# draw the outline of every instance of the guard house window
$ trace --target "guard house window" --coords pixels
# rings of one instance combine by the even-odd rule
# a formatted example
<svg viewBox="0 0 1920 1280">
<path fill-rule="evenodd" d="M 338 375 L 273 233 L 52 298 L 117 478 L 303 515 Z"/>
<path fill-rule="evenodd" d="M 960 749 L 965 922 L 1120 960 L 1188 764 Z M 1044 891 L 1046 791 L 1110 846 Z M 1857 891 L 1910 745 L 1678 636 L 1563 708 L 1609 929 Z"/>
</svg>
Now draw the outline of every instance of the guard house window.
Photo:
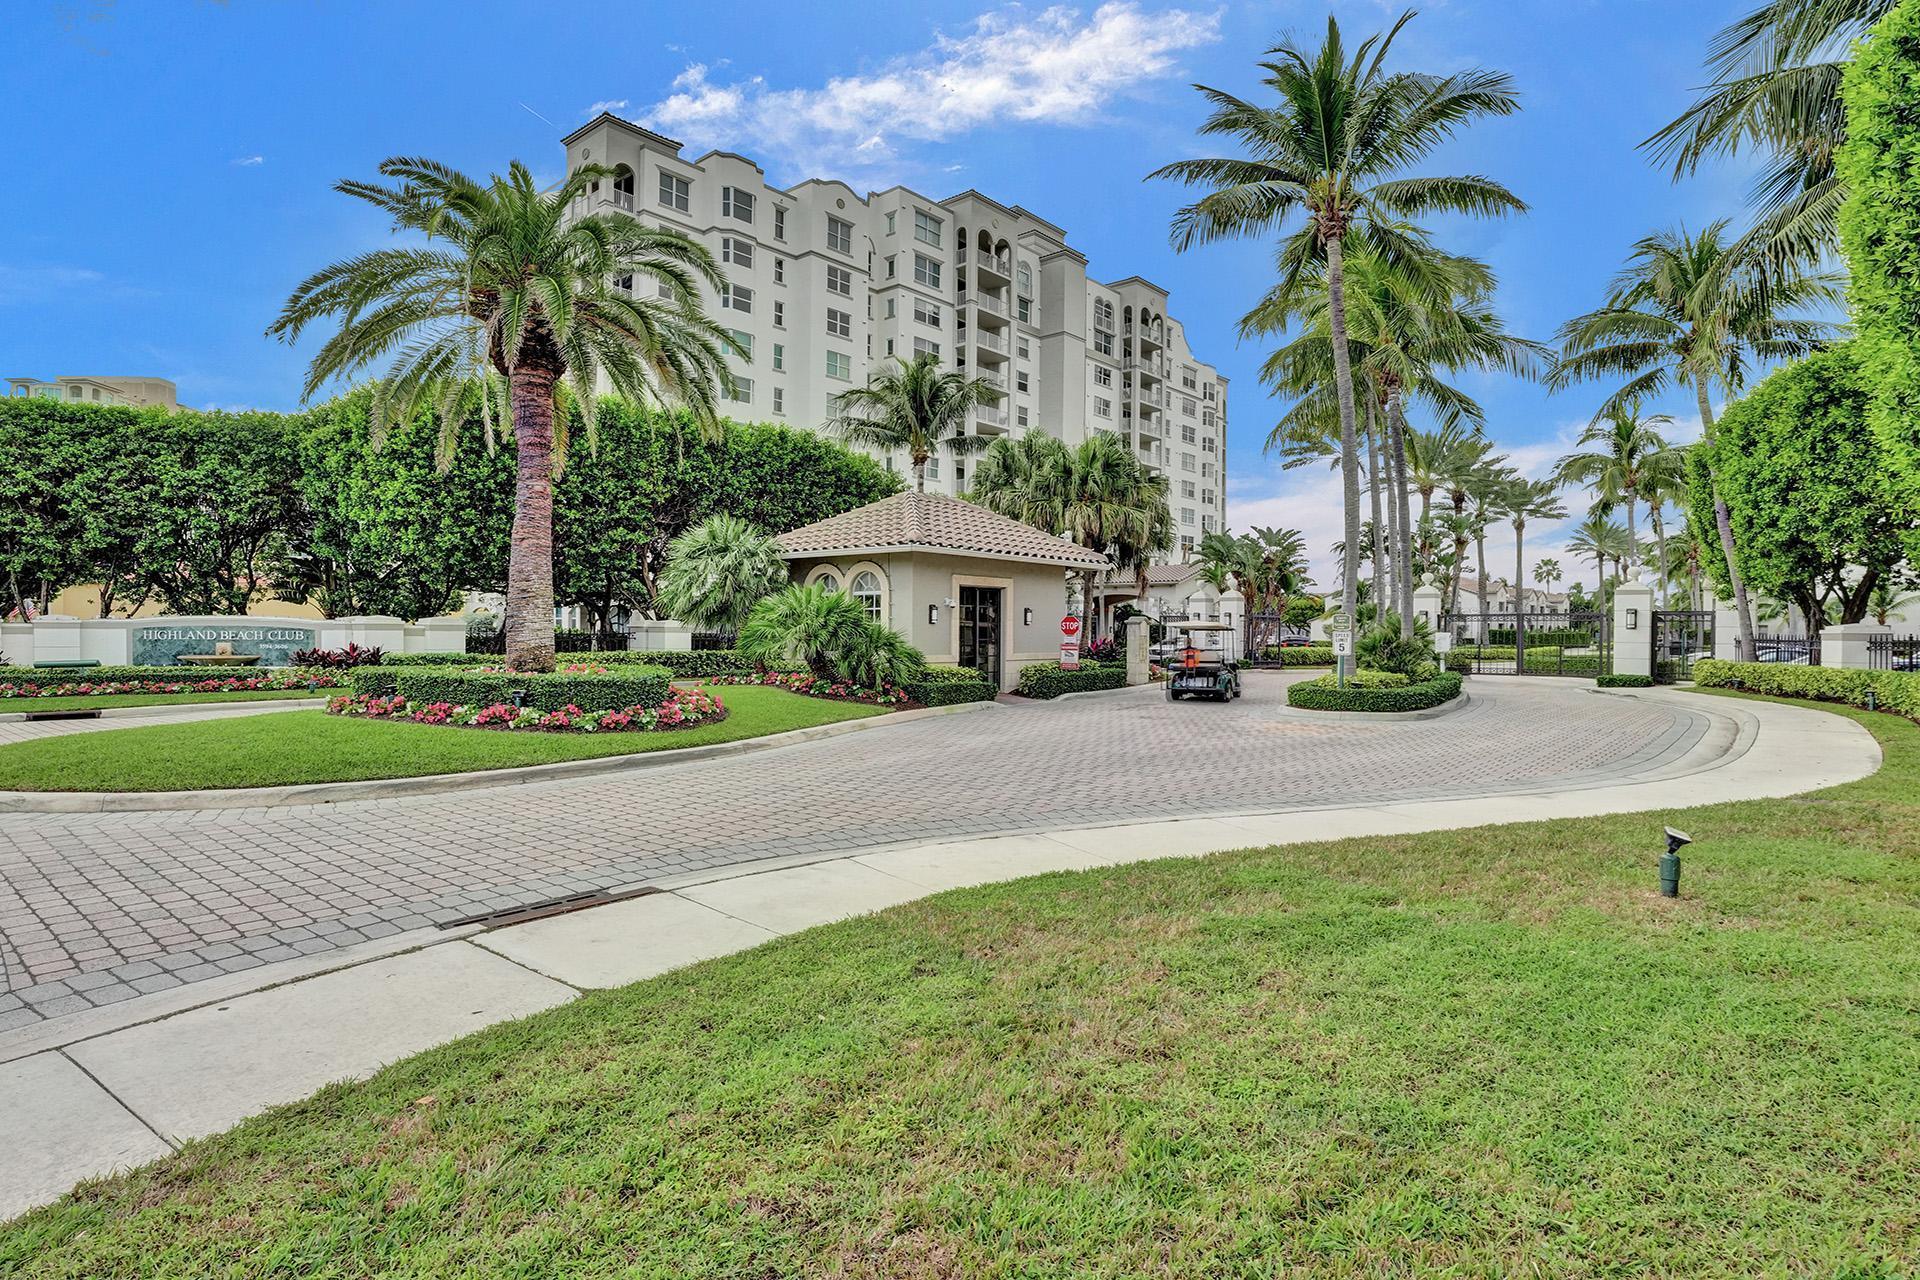
<svg viewBox="0 0 1920 1280">
<path fill-rule="evenodd" d="M 827 247 L 843 253 L 851 253 L 853 227 L 850 222 L 830 215 L 827 220 Z"/>
<path fill-rule="evenodd" d="M 851 317 L 850 313 L 829 307 L 826 311 L 826 327 L 829 335 L 844 338 L 851 338 Z"/>
<path fill-rule="evenodd" d="M 722 237 L 722 259 L 724 263 L 750 268 L 754 266 L 754 246 L 752 242 L 732 237 Z"/>
<path fill-rule="evenodd" d="M 849 354 L 830 350 L 825 353 L 826 357 L 826 372 L 828 377 L 840 380 L 851 380 L 851 363 Z"/>
<path fill-rule="evenodd" d="M 914 234 L 916 239 L 938 248 L 942 242 L 942 221 L 923 210 L 916 210 Z"/>
<path fill-rule="evenodd" d="M 774 214 L 773 234 L 776 239 L 783 241 L 786 237 L 786 208 L 775 205 Z"/>
<path fill-rule="evenodd" d="M 722 189 L 721 211 L 723 216 L 730 217 L 750 224 L 754 219 L 755 205 L 755 195 L 729 186 Z"/>
<path fill-rule="evenodd" d="M 862 607 L 869 619 L 877 622 L 881 620 L 882 604 L 882 589 L 879 579 L 872 571 L 863 570 L 853 576 L 848 592 Z"/>
<path fill-rule="evenodd" d="M 851 296 L 852 288 L 852 272 L 847 268 L 829 265 L 826 270 L 826 283 L 828 290 L 846 296 Z"/>
<path fill-rule="evenodd" d="M 914 278 L 917 283 L 930 287 L 939 288 L 941 283 L 941 265 L 938 260 L 926 255 L 915 253 Z"/>
<path fill-rule="evenodd" d="M 688 211 L 690 186 L 687 180 L 663 171 L 660 173 L 659 190 L 659 205 L 684 213 Z"/>
</svg>

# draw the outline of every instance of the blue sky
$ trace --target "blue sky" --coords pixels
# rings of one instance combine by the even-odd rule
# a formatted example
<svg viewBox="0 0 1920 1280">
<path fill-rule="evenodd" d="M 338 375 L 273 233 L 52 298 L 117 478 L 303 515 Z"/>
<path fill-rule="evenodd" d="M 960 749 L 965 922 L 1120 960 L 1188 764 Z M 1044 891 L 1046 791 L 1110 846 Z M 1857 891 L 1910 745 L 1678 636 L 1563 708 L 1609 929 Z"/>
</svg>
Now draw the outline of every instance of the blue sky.
<svg viewBox="0 0 1920 1280">
<path fill-rule="evenodd" d="M 1140 273 L 1166 286 L 1198 350 L 1232 377 L 1230 520 L 1303 528 L 1320 567 L 1338 527 L 1337 490 L 1321 471 L 1282 473 L 1260 453 L 1275 411 L 1253 376 L 1262 351 L 1236 344 L 1232 328 L 1265 274 L 1266 250 L 1248 243 L 1173 254 L 1164 231 L 1182 193 L 1140 177 L 1166 160 L 1210 151 L 1192 133 L 1204 111 L 1191 81 L 1253 92 L 1253 60 L 1286 30 L 1316 38 L 1330 8 L 1353 37 L 1387 24 L 1400 9 L 1367 0 L 1041 6 L 930 3 L 893 7 L 876 23 L 844 3 L 696 5 L 411 0 L 407 3 L 12 0 L 0 96 L 8 105 L 9 182 L 0 188 L 0 374 L 131 373 L 171 376 L 192 406 L 296 407 L 305 355 L 261 336 L 290 287 L 314 267 L 386 239 L 377 216 L 329 189 L 339 177 L 369 177 L 384 156 L 421 153 L 478 172 L 521 157 L 542 175 L 558 170 L 561 137 L 602 104 L 701 146 L 722 145 L 760 157 L 776 183 L 822 174 L 877 188 L 899 180 L 938 198 L 974 186 L 1062 224 L 1102 279 Z M 1657 227 L 1740 215 L 1745 172 L 1730 168 L 1675 185 L 1635 147 L 1688 103 L 1709 37 L 1750 0 L 1448 0 L 1427 5 L 1395 46 L 1398 66 L 1442 72 L 1477 64 L 1510 72 L 1524 97 L 1520 115 L 1479 125 L 1425 166 L 1428 172 L 1480 172 L 1502 179 L 1533 207 L 1524 218 L 1446 225 L 1443 242 L 1493 263 L 1511 328 L 1544 340 L 1565 317 L 1595 305 L 1631 241 Z M 1597 387 L 1558 394 L 1501 377 L 1477 384 L 1493 436 L 1531 471 L 1550 464 L 1598 403 Z M 1558 540 L 1550 527 L 1529 534 L 1529 563 Z M 1675 400 L 1676 435 L 1693 433 L 1697 414 Z M 1492 542 L 1493 564 L 1511 564 L 1510 545 Z"/>
</svg>

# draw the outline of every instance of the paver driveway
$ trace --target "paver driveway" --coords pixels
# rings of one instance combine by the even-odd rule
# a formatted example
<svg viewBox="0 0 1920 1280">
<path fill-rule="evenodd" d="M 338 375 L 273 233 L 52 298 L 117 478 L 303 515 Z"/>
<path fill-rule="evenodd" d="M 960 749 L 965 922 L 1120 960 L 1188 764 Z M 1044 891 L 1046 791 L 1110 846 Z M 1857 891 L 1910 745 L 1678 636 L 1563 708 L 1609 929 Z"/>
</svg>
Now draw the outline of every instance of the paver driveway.
<svg viewBox="0 0 1920 1280">
<path fill-rule="evenodd" d="M 1687 751 L 1708 729 L 1706 716 L 1674 704 L 1605 696 L 1585 685 L 1549 680 L 1474 680 L 1470 707 L 1437 719 L 1388 723 L 1317 720 L 1284 707 L 1284 676 L 1254 675 L 1237 704 L 1171 703 L 1151 690 L 915 720 L 773 751 L 623 774 L 405 799 L 257 810 L 0 816 L 0 953 L 8 988 L 0 994 L 0 1030 L 228 972 L 510 906 L 769 857 L 1109 821 L 1477 794 L 1616 781 L 1658 768 Z"/>
</svg>

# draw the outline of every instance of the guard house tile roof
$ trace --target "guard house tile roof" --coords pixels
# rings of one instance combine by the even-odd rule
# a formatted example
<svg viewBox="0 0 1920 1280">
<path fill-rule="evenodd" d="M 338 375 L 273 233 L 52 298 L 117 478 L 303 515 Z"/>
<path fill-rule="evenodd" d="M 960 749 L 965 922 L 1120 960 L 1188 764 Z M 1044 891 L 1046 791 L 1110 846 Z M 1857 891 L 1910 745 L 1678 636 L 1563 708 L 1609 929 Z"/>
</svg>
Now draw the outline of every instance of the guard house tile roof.
<svg viewBox="0 0 1920 1280">
<path fill-rule="evenodd" d="M 1106 568 L 1109 562 L 1100 554 L 974 504 L 948 496 L 907 491 L 777 536 L 783 557 L 792 559 L 815 555 L 931 551 L 1050 564 L 1079 569 Z"/>
</svg>

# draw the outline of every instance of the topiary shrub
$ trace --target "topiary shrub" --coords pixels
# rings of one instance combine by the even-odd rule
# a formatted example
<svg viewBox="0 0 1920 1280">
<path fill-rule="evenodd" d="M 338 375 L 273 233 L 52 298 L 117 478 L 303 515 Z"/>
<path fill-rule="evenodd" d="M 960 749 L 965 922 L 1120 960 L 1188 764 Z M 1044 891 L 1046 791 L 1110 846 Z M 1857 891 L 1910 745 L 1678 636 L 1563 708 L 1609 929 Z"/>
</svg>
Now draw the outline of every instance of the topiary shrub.
<svg viewBox="0 0 1920 1280">
<path fill-rule="evenodd" d="M 1072 693 L 1122 688 L 1126 683 L 1125 666 L 1082 662 L 1078 670 L 1063 670 L 1058 662 L 1042 662 L 1028 665 L 1022 670 L 1013 692 L 1022 696 L 1037 699 L 1049 699 Z"/>
<path fill-rule="evenodd" d="M 1603 688 L 1640 688 L 1653 687 L 1654 681 L 1650 675 L 1619 673 L 1609 673 L 1596 676 L 1596 686 Z"/>
<path fill-rule="evenodd" d="M 386 698 L 394 695 L 402 668 L 394 665 L 383 665 L 375 667 L 362 667 L 354 669 L 349 673 L 348 683 L 355 697 L 371 697 Z"/>
<path fill-rule="evenodd" d="M 1460 695 L 1463 681 L 1456 672 L 1439 672 L 1425 681 L 1390 687 L 1363 687 L 1350 681 L 1345 689 L 1340 688 L 1334 676 L 1325 676 L 1291 685 L 1288 690 L 1288 705 L 1302 709 L 1333 711 L 1381 712 L 1402 712 L 1423 710 L 1440 705 Z"/>
<path fill-rule="evenodd" d="M 421 667 L 400 670 L 393 691 L 413 705 L 442 702 L 472 708 L 512 703 L 512 691 L 523 690 L 523 705 L 545 711 L 560 711 L 571 705 L 588 712 L 659 706 L 670 693 L 671 674 L 660 668 L 632 665 L 600 673 L 520 673 Z"/>
<path fill-rule="evenodd" d="M 476 665 L 486 661 L 485 656 L 462 652 L 419 652 L 415 653 L 384 653 L 379 663 L 370 665 L 389 666 L 413 666 Z"/>
<path fill-rule="evenodd" d="M 1285 667 L 1306 667 L 1331 666 L 1334 661 L 1333 648 L 1329 645 L 1290 646 L 1271 646 L 1264 649 L 1261 655 L 1262 662 L 1275 664 Z"/>
<path fill-rule="evenodd" d="M 1693 678 L 1696 686 L 1732 688 L 1764 695 L 1838 702 L 1860 707 L 1866 706 L 1868 690 L 1872 690 L 1877 708 L 1920 721 L 1920 673 L 1795 666 L 1791 664 L 1733 662 L 1714 659 L 1700 659 L 1693 664 Z"/>
<path fill-rule="evenodd" d="M 929 707 L 992 700 L 995 692 L 991 684 L 978 672 L 970 668 L 930 664 L 925 667 L 919 676 L 907 682 L 904 687 L 913 700 Z"/>
</svg>

